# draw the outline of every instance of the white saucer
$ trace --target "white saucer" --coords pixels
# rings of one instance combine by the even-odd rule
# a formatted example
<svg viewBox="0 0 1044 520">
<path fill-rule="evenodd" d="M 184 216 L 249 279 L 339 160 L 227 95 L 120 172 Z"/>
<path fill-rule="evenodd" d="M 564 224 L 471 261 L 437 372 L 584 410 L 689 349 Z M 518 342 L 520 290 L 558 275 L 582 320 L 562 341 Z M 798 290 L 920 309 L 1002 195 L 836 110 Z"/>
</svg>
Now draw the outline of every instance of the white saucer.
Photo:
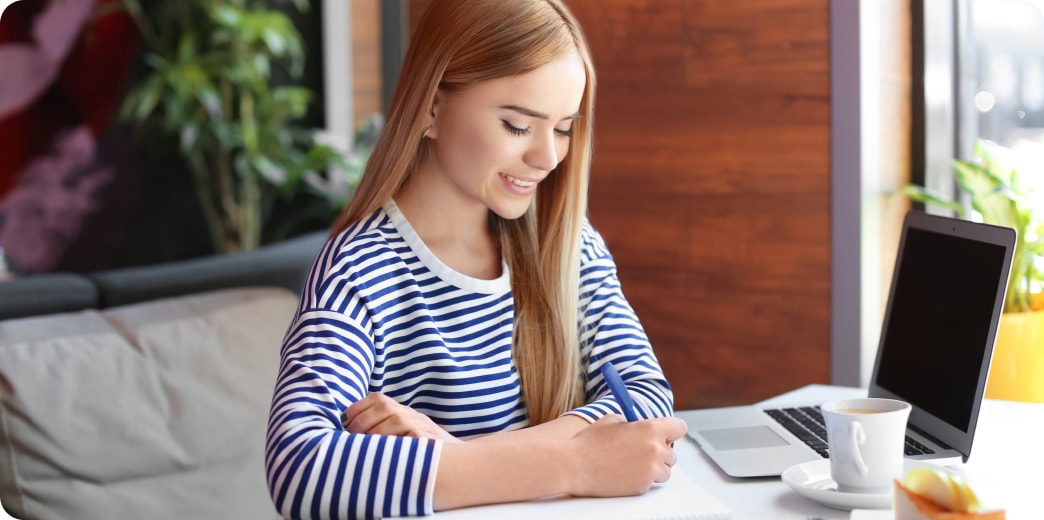
<svg viewBox="0 0 1044 520">
<path fill-rule="evenodd" d="M 830 477 L 830 459 L 822 459 L 799 464 L 784 471 L 781 476 L 782 480 L 798 493 L 827 507 L 843 510 L 862 509 L 891 509 L 893 505 L 893 496 L 891 490 L 880 494 L 873 494 L 842 492 L 837 491 L 837 484 Z M 929 462 L 904 459 L 904 473 L 919 467 L 942 467 Z"/>
</svg>

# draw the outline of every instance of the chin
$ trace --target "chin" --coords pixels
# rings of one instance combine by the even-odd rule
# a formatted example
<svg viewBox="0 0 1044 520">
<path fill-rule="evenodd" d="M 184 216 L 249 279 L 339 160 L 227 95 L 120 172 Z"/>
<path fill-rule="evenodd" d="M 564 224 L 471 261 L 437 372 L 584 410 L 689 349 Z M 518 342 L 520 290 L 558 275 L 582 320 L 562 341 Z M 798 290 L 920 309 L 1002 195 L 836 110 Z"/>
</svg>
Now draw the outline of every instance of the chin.
<svg viewBox="0 0 1044 520">
<path fill-rule="evenodd" d="M 507 220 L 514 220 L 523 216 L 530 207 L 531 205 L 530 201 L 526 201 L 524 204 L 520 203 L 510 204 L 491 205 L 488 209 L 501 218 Z"/>
</svg>

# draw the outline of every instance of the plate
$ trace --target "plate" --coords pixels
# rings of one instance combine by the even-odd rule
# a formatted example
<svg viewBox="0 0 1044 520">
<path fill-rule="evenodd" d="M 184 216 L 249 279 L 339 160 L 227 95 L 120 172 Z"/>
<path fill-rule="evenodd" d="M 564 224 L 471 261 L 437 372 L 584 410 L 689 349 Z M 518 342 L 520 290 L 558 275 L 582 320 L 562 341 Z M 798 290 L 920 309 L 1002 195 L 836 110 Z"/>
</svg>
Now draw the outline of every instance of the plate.
<svg viewBox="0 0 1044 520">
<path fill-rule="evenodd" d="M 881 494 L 843 492 L 837 491 L 837 485 L 830 476 L 830 459 L 822 459 L 796 465 L 784 471 L 781 476 L 782 480 L 798 493 L 824 506 L 840 510 L 865 509 L 891 509 L 893 505 L 893 496 L 891 490 Z M 904 459 L 904 473 L 919 467 L 941 468 L 942 466 L 924 461 Z"/>
</svg>

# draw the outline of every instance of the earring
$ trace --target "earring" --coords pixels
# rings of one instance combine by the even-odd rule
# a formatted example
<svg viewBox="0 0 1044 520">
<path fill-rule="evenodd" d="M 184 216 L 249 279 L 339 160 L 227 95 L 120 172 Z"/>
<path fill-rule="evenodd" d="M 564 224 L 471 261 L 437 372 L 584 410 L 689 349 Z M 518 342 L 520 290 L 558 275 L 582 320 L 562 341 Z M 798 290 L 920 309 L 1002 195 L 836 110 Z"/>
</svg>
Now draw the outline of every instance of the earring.
<svg viewBox="0 0 1044 520">
<path fill-rule="evenodd" d="M 431 128 L 430 125 L 429 127 L 425 129 L 422 135 L 423 138 L 428 139 L 429 137 L 429 132 Z"/>
</svg>

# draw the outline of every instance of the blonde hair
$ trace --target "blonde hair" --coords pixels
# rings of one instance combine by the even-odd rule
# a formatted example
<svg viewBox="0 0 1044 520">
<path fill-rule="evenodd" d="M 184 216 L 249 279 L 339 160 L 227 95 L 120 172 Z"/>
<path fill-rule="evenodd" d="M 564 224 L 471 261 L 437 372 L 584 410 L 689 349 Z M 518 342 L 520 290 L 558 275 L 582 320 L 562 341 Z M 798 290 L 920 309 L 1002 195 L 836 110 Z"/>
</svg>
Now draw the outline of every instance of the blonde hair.
<svg viewBox="0 0 1044 520">
<path fill-rule="evenodd" d="M 486 80 L 523 74 L 577 52 L 584 64 L 586 84 L 566 157 L 541 184 L 532 205 L 521 218 L 510 220 L 492 216 L 499 234 L 503 256 L 509 267 L 515 306 L 513 352 L 531 425 L 547 422 L 585 402 L 585 375 L 580 354 L 578 310 L 581 226 L 587 207 L 595 78 L 587 45 L 577 21 L 559 0 L 434 0 L 421 18 L 408 49 L 383 132 L 374 147 L 354 197 L 334 226 L 334 234 L 369 216 L 400 190 L 427 155 L 427 140 L 422 138 L 426 114 L 431 109 L 437 89 L 456 90 Z"/>
</svg>

